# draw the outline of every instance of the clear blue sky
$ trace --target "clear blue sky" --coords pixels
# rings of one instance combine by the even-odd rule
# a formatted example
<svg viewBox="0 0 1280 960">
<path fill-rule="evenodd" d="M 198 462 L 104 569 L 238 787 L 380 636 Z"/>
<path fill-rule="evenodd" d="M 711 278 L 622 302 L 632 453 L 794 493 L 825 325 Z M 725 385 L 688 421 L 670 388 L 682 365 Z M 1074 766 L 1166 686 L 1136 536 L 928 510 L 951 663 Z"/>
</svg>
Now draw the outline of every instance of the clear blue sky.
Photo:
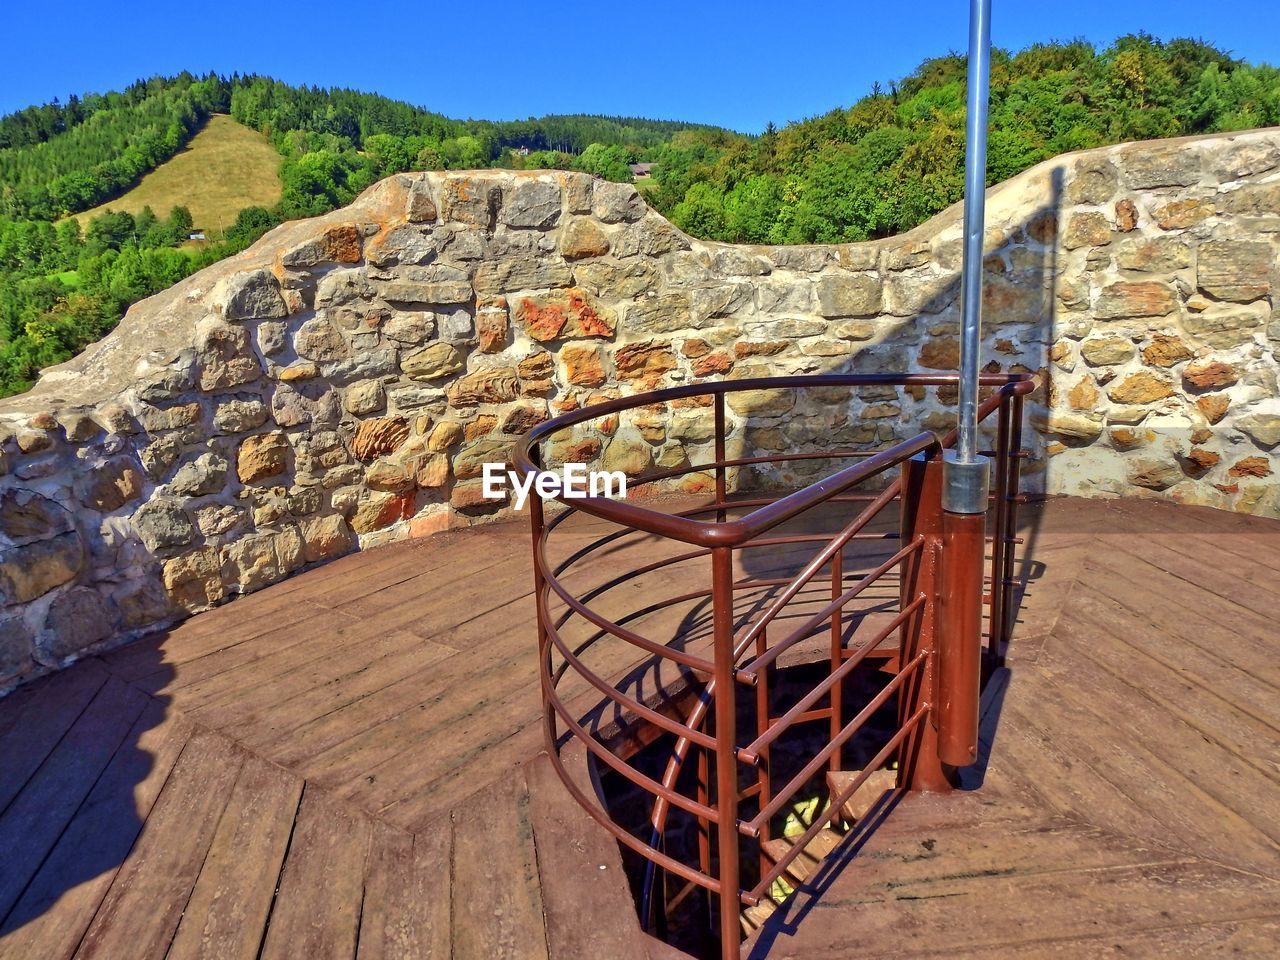
<svg viewBox="0 0 1280 960">
<path fill-rule="evenodd" d="M 0 113 L 74 93 L 117 89 L 137 78 L 180 71 L 261 72 L 291 83 L 354 87 L 406 100 L 455 117 L 510 119 L 553 113 L 601 113 L 692 120 L 758 133 L 770 119 L 779 125 L 853 102 L 875 82 L 899 79 L 924 58 L 966 48 L 966 0 L 908 0 L 826 3 L 599 0 L 593 3 L 507 0 L 437 2 L 277 0 L 176 3 L 172 0 L 64 0 L 60 3 L 13 0 L 0 17 Z M 993 38 L 996 45 L 1015 49 L 1037 41 L 1082 37 L 1102 46 L 1121 34 L 1143 30 L 1161 38 L 1197 36 L 1251 61 L 1280 62 L 1280 4 L 1275 0 L 1065 0 L 994 0 Z"/>
</svg>

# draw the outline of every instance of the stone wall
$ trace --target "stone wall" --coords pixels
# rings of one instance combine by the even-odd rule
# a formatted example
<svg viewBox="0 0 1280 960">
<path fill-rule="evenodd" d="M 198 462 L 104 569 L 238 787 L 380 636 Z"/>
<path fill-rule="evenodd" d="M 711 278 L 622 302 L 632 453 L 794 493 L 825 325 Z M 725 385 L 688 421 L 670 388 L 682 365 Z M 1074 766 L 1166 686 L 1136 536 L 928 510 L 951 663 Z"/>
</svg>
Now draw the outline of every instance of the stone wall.
<svg viewBox="0 0 1280 960">
<path fill-rule="evenodd" d="M 0 688 L 351 550 L 493 516 L 503 506 L 480 498 L 480 465 L 507 458 L 515 437 L 547 417 L 603 397 L 707 378 L 785 373 L 955 369 L 961 236 L 958 207 L 893 240 L 842 246 L 738 247 L 693 241 L 648 209 L 633 189 L 573 174 L 490 172 L 398 176 L 376 185 L 344 211 L 278 228 L 249 250 L 133 307 L 115 332 L 17 398 L 0 401 Z M 1033 400 L 1029 483 L 1050 491 L 1090 495 L 1152 495 L 1277 516 L 1276 447 L 1280 440 L 1275 299 L 1280 218 L 1280 131 L 1263 132 L 1110 148 L 1057 158 L 991 190 L 989 197 L 984 320 L 990 369 L 1040 371 L 1045 385 Z M 874 446 L 953 422 L 949 391 L 880 389 L 755 393 L 731 400 L 732 449 L 738 453 L 833 444 Z M 710 412 L 675 404 L 614 417 L 562 439 L 555 456 L 636 472 L 709 458 Z M 755 475 L 751 482 L 798 483 L 821 466 Z M 697 490 L 707 478 L 694 473 L 681 484 Z"/>
</svg>

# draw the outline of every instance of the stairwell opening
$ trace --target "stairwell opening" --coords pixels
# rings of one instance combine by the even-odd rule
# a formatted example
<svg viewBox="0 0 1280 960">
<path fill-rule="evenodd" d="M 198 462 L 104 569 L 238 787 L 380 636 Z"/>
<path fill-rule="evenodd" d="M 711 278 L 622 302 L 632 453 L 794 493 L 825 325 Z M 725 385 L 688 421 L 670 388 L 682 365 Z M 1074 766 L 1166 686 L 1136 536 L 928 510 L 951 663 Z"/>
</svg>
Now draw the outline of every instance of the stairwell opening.
<svg viewBox="0 0 1280 960">
<path fill-rule="evenodd" d="M 712 960 L 720 956 L 715 898 L 673 875 L 656 870 L 650 916 L 640 916 L 642 925 L 652 934 L 692 956 Z M 857 820 L 841 816 L 811 843 L 759 906 L 741 909 L 742 936 L 749 936 L 803 885 L 812 890 L 834 863 L 847 855 Z M 741 838 L 742 888 L 756 886 L 765 864 L 830 805 L 831 795 L 828 765 L 806 780 L 792 801 L 769 821 L 768 842 Z M 771 748 L 768 769 L 769 782 L 777 787 L 795 778 L 830 740 L 830 718 L 817 718 L 789 729 Z M 653 797 L 601 764 L 595 771 L 604 805 L 615 823 L 648 840 Z M 846 744 L 837 766 L 847 782 L 852 773 L 864 769 L 897 730 L 897 695 L 878 708 L 863 729 Z M 709 843 L 712 868 L 717 865 L 713 826 L 707 839 L 695 815 L 672 807 L 667 819 L 660 848 L 680 862 L 697 867 L 701 845 Z M 830 672 L 829 662 L 815 660 L 778 668 L 770 687 L 768 711 L 774 719 L 786 712 Z M 885 658 L 867 659 L 841 686 L 841 723 L 848 723 L 883 687 L 892 674 Z M 632 730 L 632 742 L 641 743 L 627 759 L 638 771 L 660 779 L 675 745 L 675 736 L 651 727 L 639 736 Z M 866 811 L 863 826 L 884 806 L 897 764 L 890 764 L 860 789 L 845 810 Z M 638 914 L 642 914 L 647 860 L 620 844 L 624 864 Z M 760 811 L 758 776 L 744 764 L 739 775 L 740 819 L 749 820 Z M 738 700 L 737 730 L 739 742 L 756 730 L 759 718 L 755 698 L 743 697 Z M 682 767 L 675 787 L 686 796 L 696 796 L 699 778 L 696 746 Z M 829 708 L 830 700 L 823 700 L 815 709 Z"/>
</svg>

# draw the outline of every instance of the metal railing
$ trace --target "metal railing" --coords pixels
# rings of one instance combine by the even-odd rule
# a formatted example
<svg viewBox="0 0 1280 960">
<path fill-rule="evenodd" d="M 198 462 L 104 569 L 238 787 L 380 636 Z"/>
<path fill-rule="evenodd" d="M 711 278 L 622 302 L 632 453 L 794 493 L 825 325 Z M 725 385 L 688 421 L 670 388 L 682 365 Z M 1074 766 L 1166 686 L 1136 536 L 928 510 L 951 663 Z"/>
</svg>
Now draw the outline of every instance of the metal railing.
<svg viewBox="0 0 1280 960">
<path fill-rule="evenodd" d="M 899 789 L 948 789 L 947 764 L 959 766 L 976 758 L 982 605 L 987 608 L 987 667 L 1000 663 L 1010 633 L 1023 397 L 1036 387 L 1033 377 L 1018 375 L 984 375 L 980 419 L 997 412 L 991 517 L 946 514 L 941 510 L 940 451 L 956 439 L 924 432 L 884 449 L 845 449 L 728 456 L 729 439 L 742 437 L 742 421 L 731 426 L 725 397 L 739 391 L 877 387 L 955 388 L 957 374 L 799 376 L 699 383 L 611 400 L 555 418 L 532 429 L 515 449 L 515 467 L 526 474 L 543 468 L 546 442 L 565 431 L 634 410 L 710 399 L 712 460 L 649 473 L 629 483 L 633 491 L 692 474 L 712 477 L 712 501 L 666 514 L 642 499 L 560 498 L 564 508 L 549 517 L 540 498 L 531 498 L 539 667 L 548 748 L 559 775 L 579 803 L 609 832 L 646 862 L 641 919 L 650 920 L 658 870 L 685 883 L 673 901 L 700 887 L 716 900 L 722 956 L 731 960 L 740 956 L 739 910 L 760 903 L 801 852 L 875 770 L 897 759 Z M 771 822 L 823 768 L 840 769 L 846 746 L 889 701 L 897 703 L 897 727 L 856 777 L 778 858 L 765 855 Z M 695 695 L 682 716 L 627 689 L 586 662 L 592 646 L 608 638 L 628 645 L 655 667 L 676 669 Z M 651 814 L 640 831 L 616 823 L 593 788 L 574 776 L 559 756 L 568 739 L 580 743 L 597 762 L 651 798 Z M 771 716 L 770 694 L 782 656 L 829 625 L 828 673 L 779 716 Z M 601 709 L 641 722 L 676 738 L 661 777 L 642 772 L 598 735 Z M 816 482 L 778 496 L 730 496 L 731 472 L 759 465 L 845 459 L 854 461 Z M 604 601 L 638 578 L 710 559 L 709 583 L 661 597 L 645 596 L 643 605 L 620 616 L 603 613 Z M 614 574 L 579 595 L 569 581 L 616 559 L 620 540 L 635 533 L 695 547 Z M 826 721 L 824 744 L 785 784 L 774 784 L 770 749 L 797 724 Z M 709 603 L 709 635 L 699 645 L 683 635 L 649 636 L 631 626 L 668 607 Z M 735 555 L 812 543 L 816 553 L 792 577 L 734 576 Z M 866 638 L 846 608 L 895 571 L 898 579 L 897 609 Z M 553 564 L 547 541 L 569 518 L 582 513 L 616 526 Z M 873 654 L 892 677 L 846 722 L 845 682 Z M 699 827 L 697 864 L 676 858 L 664 849 L 664 833 L 672 807 L 695 817 Z M 860 506 L 835 533 L 774 534 L 781 525 L 832 504 Z M 829 578 L 828 600 L 776 640 L 768 637 L 792 603 Z M 845 574 L 846 550 L 865 540 L 897 541 L 893 553 L 868 571 Z M 747 889 L 742 883 L 742 850 L 749 844 L 759 850 L 760 878 Z M 755 734 L 740 737 L 738 706 L 747 694 L 755 699 Z M 872 530 L 872 523 L 894 502 L 900 504 L 899 531 Z M 568 676 L 585 680 L 588 710 L 561 692 Z M 677 785 L 692 750 L 697 752 L 697 786 L 685 793 Z M 589 634 L 575 641 L 565 635 L 574 618 Z M 735 605 L 745 594 L 764 590 L 750 609 Z M 879 482 L 880 490 L 854 493 L 855 488 Z M 754 815 L 740 815 L 744 800 L 754 804 Z M 744 770 L 755 783 L 740 785 Z M 882 646 L 897 634 L 897 648 Z"/>
</svg>

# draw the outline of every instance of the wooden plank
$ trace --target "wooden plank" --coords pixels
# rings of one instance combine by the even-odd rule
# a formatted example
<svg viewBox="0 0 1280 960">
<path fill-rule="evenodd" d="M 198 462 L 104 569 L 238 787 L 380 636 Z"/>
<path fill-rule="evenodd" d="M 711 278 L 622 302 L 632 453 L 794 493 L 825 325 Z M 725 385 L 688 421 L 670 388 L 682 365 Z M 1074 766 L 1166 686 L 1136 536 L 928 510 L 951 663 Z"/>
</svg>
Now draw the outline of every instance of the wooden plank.
<svg viewBox="0 0 1280 960">
<path fill-rule="evenodd" d="M 432 702 L 426 710 L 418 711 L 379 733 L 377 743 L 330 766 L 322 774 L 309 764 L 308 774 L 335 784 L 336 792 L 361 804 L 366 809 L 382 810 L 432 786 L 458 766 L 503 742 L 534 721 L 540 710 L 533 664 L 526 662 L 506 673 L 496 673 L 486 678 L 484 685 L 459 689 Z M 390 752 L 390 757 L 374 764 L 370 759 Z"/>
<path fill-rule="evenodd" d="M 420 775 L 405 784 L 404 794 L 378 809 L 378 816 L 405 829 L 416 831 L 450 811 L 469 804 L 476 795 L 494 782 L 512 774 L 522 764 L 544 747 L 539 715 L 527 718 L 522 725 L 503 735 L 496 735 L 480 749 L 471 751 L 465 758 L 451 766 L 442 766 L 437 774 L 424 781 Z"/>
<path fill-rule="evenodd" d="M 447 567 L 464 566 L 476 567 L 491 562 L 493 557 L 509 555 L 515 542 L 527 547 L 528 527 L 524 522 L 512 524 L 500 523 L 478 528 L 444 531 L 424 538 L 388 544 L 347 556 L 327 566 L 284 581 L 307 595 L 308 599 L 335 608 L 340 608 L 381 588 L 404 582 Z"/>
<path fill-rule="evenodd" d="M 1208 863 L 1184 862 L 1087 870 L 1048 871 L 1019 878 L 1015 885 L 1003 877 L 970 877 L 959 871 L 953 879 L 898 888 L 874 898 L 843 887 L 829 891 L 795 929 L 770 944 L 769 960 L 834 960 L 870 954 L 912 956 L 969 951 L 984 956 L 1001 957 L 1021 944 L 1043 944 L 1033 956 L 1055 955 L 1051 944 L 1093 938 L 1103 929 L 1110 944 L 1143 943 L 1148 931 L 1177 924 L 1247 921 L 1274 914 L 1274 899 L 1280 892 L 1275 882 Z M 1167 956 L 1192 956 L 1177 949 Z"/>
<path fill-rule="evenodd" d="M 186 906 L 245 756 L 243 752 L 220 736 L 200 731 L 192 736 L 165 785 L 131 853 L 118 872 L 74 957 L 108 960 L 124 957 L 146 960 L 164 957 Z"/>
<path fill-rule="evenodd" d="M 404 629 L 439 643 L 453 646 L 449 638 L 453 630 L 469 621 L 506 605 L 515 599 L 532 595 L 533 583 L 531 573 L 521 565 L 513 564 L 508 557 L 501 557 L 477 568 L 460 565 L 443 578 L 436 575 L 429 575 L 377 591 L 341 607 L 342 612 L 362 618 L 376 618 L 387 630 Z"/>
<path fill-rule="evenodd" d="M 109 765 L 147 703 L 145 696 L 113 677 L 106 682 L 0 818 L 0 850 L 4 851 L 5 869 L 0 872 L 0 916 L 9 913 L 90 792 L 104 769 Z"/>
<path fill-rule="evenodd" d="M 379 657 L 332 682 L 255 710 L 251 707 L 233 719 L 210 718 L 229 735 L 249 745 L 280 742 L 300 727 L 318 721 L 383 689 L 418 673 L 453 651 L 412 635 L 394 634 L 407 640 L 403 650 Z"/>
<path fill-rule="evenodd" d="M 1213 564 L 1203 562 L 1203 557 L 1189 557 L 1163 544 L 1156 542 L 1156 538 L 1149 537 L 1141 540 L 1139 545 L 1122 538 L 1113 538 L 1110 542 L 1117 550 L 1141 559 L 1171 574 L 1180 581 L 1193 584 L 1216 593 L 1233 604 L 1273 620 L 1280 618 L 1280 593 L 1260 589 L 1255 585 L 1241 582 L 1237 576 L 1220 570 Z"/>
<path fill-rule="evenodd" d="M 0 957 L 4 960 L 65 960 L 74 953 L 120 867 L 128 855 L 190 735 L 190 724 L 181 717 L 165 719 L 163 705 L 153 701 L 144 708 L 110 763 L 0 928 Z"/>
<path fill-rule="evenodd" d="M 168 953 L 167 960 L 202 958 L 209 960 L 254 960 L 258 954 L 303 787 L 301 779 L 257 757 L 249 756 L 241 769 Z"/>
<path fill-rule="evenodd" d="M 1160 590 L 1156 599 L 1152 598 L 1152 584 L 1160 582 L 1162 575 L 1157 569 L 1140 561 L 1132 562 L 1101 552 L 1090 564 L 1104 576 L 1091 578 L 1091 591 L 1138 609 L 1153 627 L 1177 639 L 1198 645 L 1226 663 L 1273 686 L 1280 686 L 1280 668 L 1270 647 L 1274 641 L 1274 622 L 1223 600 L 1214 593 L 1180 582 L 1174 588 Z"/>
<path fill-rule="evenodd" d="M 415 836 L 382 824 L 375 825 L 372 841 L 362 909 L 357 960 L 449 960 L 452 954 L 450 911 L 452 824 L 447 816 Z"/>
<path fill-rule="evenodd" d="M 303 679 L 313 665 L 336 652 L 349 660 L 364 655 L 364 651 L 382 641 L 383 632 L 377 623 L 349 618 L 339 613 L 329 613 L 324 617 L 298 626 L 296 634 L 273 635 L 254 643 L 241 662 L 198 681 L 184 683 L 172 692 L 174 705 L 198 719 L 203 719 L 207 709 L 233 704 L 243 698 L 270 697 L 277 683 L 290 678 Z"/>
<path fill-rule="evenodd" d="M 1237 921 L 1159 924 L 1129 930 L 1119 937 L 1112 933 L 1066 939 L 1036 939 L 1026 943 L 1002 945 L 999 952 L 1000 960 L 1039 960 L 1045 956 L 1106 958 L 1122 958 L 1126 960 L 1166 960 L 1172 956 L 1209 960 L 1221 958 L 1261 957 L 1272 953 L 1280 937 L 1280 919 L 1273 917 Z M 992 952 L 984 948 L 957 951 L 943 947 L 937 953 L 958 960 L 990 960 Z M 888 953 L 879 956 L 896 958 L 898 954 Z"/>
<path fill-rule="evenodd" d="M 1271 839 L 1273 862 L 1280 862 L 1280 824 L 1275 817 L 1277 782 L 1219 742 L 1223 735 L 1215 733 L 1216 739 L 1198 729 L 1153 695 L 1169 672 L 1148 659 L 1135 656 L 1117 658 L 1126 668 L 1122 674 L 1110 671 L 1099 652 L 1110 639 L 1082 619 L 1070 619 L 1058 624 L 1050 667 L 1064 669 L 1071 680 L 1056 685 L 1068 702 L 1087 703 L 1095 721 L 1091 724 L 1080 722 L 1074 735 L 1088 737 L 1099 746 L 1105 741 L 1128 740 L 1157 762 L 1161 781 L 1171 792 L 1212 798 L 1222 809 L 1215 818 L 1220 829 L 1231 835 L 1246 834 L 1251 842 L 1255 832 Z M 1252 830 L 1240 829 L 1251 824 Z"/>
<path fill-rule="evenodd" d="M 370 821 L 354 810 L 308 785 L 303 795 L 261 954 L 262 960 L 293 960 L 302 956 L 311 960 L 349 960 L 354 956 L 357 942 L 365 867 L 370 837 Z"/>
<path fill-rule="evenodd" d="M 1280 691 L 1211 656 L 1195 644 L 1179 642 L 1149 625 L 1146 619 L 1102 595 L 1081 590 L 1074 599 L 1070 620 L 1107 635 L 1109 642 L 1093 644 L 1085 654 L 1121 678 L 1133 677 L 1136 683 L 1130 682 L 1134 695 L 1149 698 L 1268 777 L 1280 781 Z M 1069 630 L 1063 636 L 1069 638 L 1074 634 Z"/>
<path fill-rule="evenodd" d="M 452 939 L 454 956 L 492 960 L 549 960 L 534 843 L 528 808 L 528 792 L 522 776 L 515 773 L 477 795 L 474 802 L 455 814 L 452 901 Z"/>
<path fill-rule="evenodd" d="M 277 762 L 290 766 L 327 754 L 339 757 L 380 741 L 384 732 L 375 728 L 412 710 L 422 710 L 429 701 L 447 688 L 466 683 L 468 678 L 519 656 L 532 645 L 522 626 L 532 621 L 520 619 L 525 612 L 520 605 L 499 608 L 458 627 L 446 638 L 450 647 L 461 645 L 459 653 L 400 679 L 367 696 L 297 728 L 291 736 L 276 743 L 262 743 L 260 748 Z M 393 747 L 386 756 L 391 756 L 398 747 Z"/>
<path fill-rule="evenodd" d="M 376 635 L 370 643 L 342 646 L 298 671 L 292 671 L 267 683 L 240 692 L 233 698 L 201 708 L 198 713 L 203 722 L 215 726 L 234 737 L 268 736 L 273 738 L 437 661 L 454 654 L 453 650 L 404 632 Z"/>
<path fill-rule="evenodd" d="M 1091 673 L 1087 687 L 1079 680 L 1087 666 L 1077 658 L 1069 662 L 1059 659 L 1052 668 L 1061 681 L 1039 685 L 1035 702 L 1028 707 L 1056 740 L 1069 744 L 1071 753 L 1120 792 L 1123 799 L 1084 812 L 1087 821 L 1130 835 L 1137 835 L 1137 811 L 1145 811 L 1162 824 L 1162 839 L 1181 848 L 1229 862 L 1264 869 L 1274 865 L 1277 853 L 1275 842 L 1230 807 L 1225 805 L 1172 765 L 1168 753 L 1161 754 L 1164 743 L 1153 738 L 1163 737 L 1162 721 L 1173 727 L 1178 722 L 1166 713 L 1163 720 L 1144 719 L 1142 724 L 1131 722 L 1127 712 L 1136 712 L 1141 705 L 1115 696 L 1116 680 Z"/>
<path fill-rule="evenodd" d="M 306 643 L 315 629 L 324 629 L 336 621 L 343 622 L 341 615 L 312 605 L 300 605 L 294 618 L 284 618 L 278 627 L 246 640 L 233 633 L 225 634 L 212 651 L 180 662 L 167 663 L 161 670 L 131 682 L 154 695 L 175 698 L 184 690 L 197 684 L 211 685 L 219 675 L 239 667 L 256 662 L 272 652 Z"/>
<path fill-rule="evenodd" d="M 1041 688 L 1048 685 L 1042 680 L 1034 685 L 1021 676 L 1014 679 L 1015 695 L 1005 701 L 993 743 L 991 764 L 988 773 L 997 783 L 1013 782 L 1016 793 L 1028 797 L 1028 802 L 1037 805 L 1035 798 L 1048 809 L 1091 823 L 1144 838 L 1168 837 L 1172 832 L 1164 822 L 1133 802 L 1129 794 L 1105 777 L 1081 756 L 1074 739 L 1057 724 L 1057 716 L 1047 716 L 1039 709 Z"/>
<path fill-rule="evenodd" d="M 1213 557 L 1212 565 L 1215 571 L 1236 578 L 1241 589 L 1252 589 L 1265 594 L 1275 594 L 1277 590 L 1272 562 L 1276 558 L 1269 552 L 1248 557 L 1240 556 L 1226 547 L 1232 536 L 1220 533 L 1207 535 L 1193 532 L 1185 532 L 1151 538 L 1161 547 L 1196 562 L 1203 562 L 1207 556 Z"/>
<path fill-rule="evenodd" d="M 529 793 L 529 813 L 534 831 L 549 953 L 558 960 L 595 960 L 602 957 L 643 957 L 645 944 L 616 841 L 583 810 L 566 790 L 545 753 L 525 767 Z"/>
<path fill-rule="evenodd" d="M 50 676 L 39 679 L 13 693 L 0 702 L 14 710 L 11 726 L 0 739 L 0 814 L 6 809 L 106 682 L 108 675 L 97 663 L 90 661 Z"/>
<path fill-rule="evenodd" d="M 137 680 L 162 670 L 172 671 L 176 666 L 237 644 L 252 640 L 320 612 L 316 606 L 294 597 L 279 595 L 272 588 L 234 601 L 191 618 L 167 630 L 159 631 L 101 656 L 102 663 L 113 673 L 127 680 Z"/>
<path fill-rule="evenodd" d="M 336 785 L 367 774 L 384 765 L 400 766 L 418 753 L 422 736 L 426 731 L 443 729 L 460 718 L 476 716 L 515 690 L 526 690 L 536 697 L 533 682 L 536 656 L 524 625 L 519 623 L 514 629 L 485 637 L 483 645 L 476 645 L 429 668 L 409 686 L 396 685 L 363 702 L 362 713 L 376 717 L 374 724 L 353 728 L 347 715 L 332 714 L 321 726 L 339 727 L 342 739 L 308 758 L 304 768 L 309 779 Z M 467 750 L 467 740 L 456 738 L 452 750 L 461 753 Z M 312 731 L 304 730 L 300 735 L 307 738 Z"/>
</svg>

